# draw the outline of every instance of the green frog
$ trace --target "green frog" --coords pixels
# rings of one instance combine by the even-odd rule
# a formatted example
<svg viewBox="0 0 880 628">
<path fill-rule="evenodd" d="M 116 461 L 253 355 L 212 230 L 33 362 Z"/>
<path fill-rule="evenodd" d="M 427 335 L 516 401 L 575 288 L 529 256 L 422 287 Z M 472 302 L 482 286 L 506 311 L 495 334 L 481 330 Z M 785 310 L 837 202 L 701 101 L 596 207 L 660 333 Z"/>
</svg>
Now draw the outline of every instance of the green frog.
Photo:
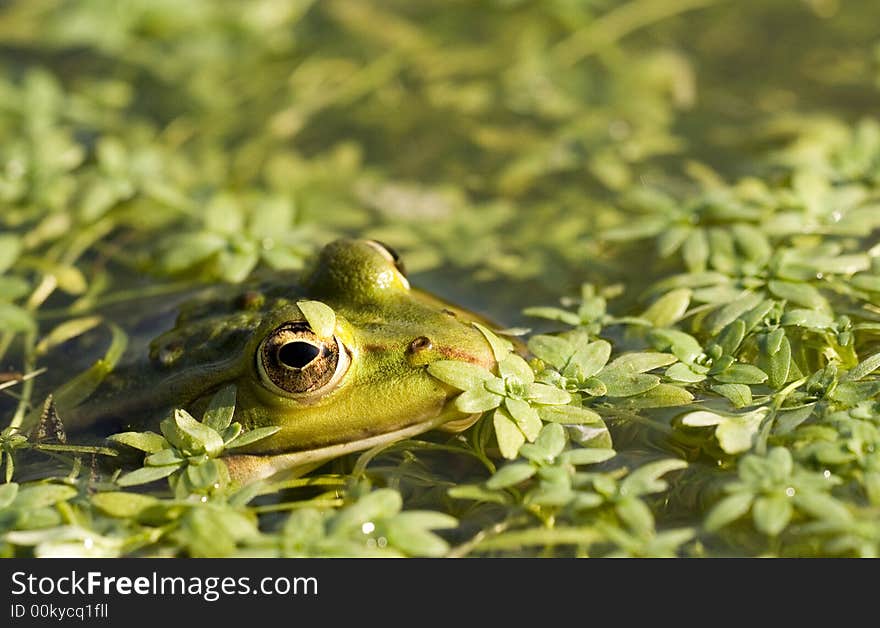
<svg viewBox="0 0 880 628">
<path fill-rule="evenodd" d="M 174 327 L 151 341 L 148 362 L 135 360 L 114 370 L 90 398 L 75 406 L 57 408 L 66 425 L 91 432 L 149 428 L 175 406 L 198 412 L 219 388 L 234 383 L 237 393 L 234 419 L 248 429 L 277 425 L 281 430 L 227 459 L 233 478 L 246 479 L 264 478 L 289 469 L 309 469 L 333 457 L 440 428 L 455 432 L 466 428 L 478 417 L 459 413 L 449 401 L 457 392 L 429 375 L 426 366 L 440 359 L 464 360 L 491 369 L 496 365 L 491 346 L 473 322 L 484 322 L 480 317 L 409 286 L 401 260 L 391 248 L 373 240 L 340 239 L 325 246 L 312 270 L 300 282 L 286 276 L 247 287 L 221 288 L 181 305 Z M 298 303 L 319 301 L 336 315 L 330 328 L 315 329 Z"/>
</svg>

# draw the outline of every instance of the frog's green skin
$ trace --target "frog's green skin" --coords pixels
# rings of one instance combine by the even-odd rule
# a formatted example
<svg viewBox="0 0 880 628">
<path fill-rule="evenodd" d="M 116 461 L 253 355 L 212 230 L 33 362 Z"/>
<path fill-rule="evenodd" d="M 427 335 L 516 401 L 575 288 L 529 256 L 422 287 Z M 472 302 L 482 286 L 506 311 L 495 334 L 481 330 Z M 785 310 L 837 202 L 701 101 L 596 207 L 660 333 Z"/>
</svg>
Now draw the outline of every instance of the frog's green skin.
<svg viewBox="0 0 880 628">
<path fill-rule="evenodd" d="M 471 323 L 480 318 L 412 288 L 387 249 L 373 241 L 345 239 L 325 246 L 313 271 L 301 282 L 287 280 L 225 297 L 204 300 L 184 306 L 174 328 L 152 341 L 149 365 L 122 368 L 112 374 L 93 398 L 74 408 L 58 408 L 65 423 L 88 429 L 111 418 L 126 417 L 132 423 L 115 425 L 115 429 L 144 428 L 143 415 L 155 421 L 172 407 L 187 407 L 197 415 L 211 394 L 224 384 L 235 384 L 237 391 L 235 419 L 247 429 L 279 425 L 279 432 L 254 444 L 243 455 L 231 457 L 234 474 L 251 478 L 265 476 L 290 467 L 299 467 L 444 425 L 451 430 L 468 426 L 470 417 L 459 412 L 448 402 L 457 392 L 428 375 L 427 365 L 438 360 L 455 358 L 493 369 L 495 362 L 488 340 Z M 335 338 L 351 362 L 330 386 L 302 394 L 289 394 L 272 384 L 260 367 L 262 343 L 277 330 L 289 323 L 307 324 L 297 301 L 316 299 L 336 311 Z"/>
</svg>

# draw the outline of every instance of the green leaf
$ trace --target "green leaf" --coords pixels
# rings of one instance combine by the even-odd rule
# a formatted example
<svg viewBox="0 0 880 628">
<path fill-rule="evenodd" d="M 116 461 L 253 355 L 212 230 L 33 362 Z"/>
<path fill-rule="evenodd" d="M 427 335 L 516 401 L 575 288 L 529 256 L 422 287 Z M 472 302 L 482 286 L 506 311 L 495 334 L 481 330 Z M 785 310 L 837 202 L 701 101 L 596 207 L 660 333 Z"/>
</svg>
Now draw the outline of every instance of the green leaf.
<svg viewBox="0 0 880 628">
<path fill-rule="evenodd" d="M 658 299 L 648 308 L 643 313 L 640 317 L 649 321 L 656 327 L 667 327 L 672 325 L 678 321 L 686 312 L 691 300 L 692 290 L 685 288 L 680 288 L 667 293 Z"/>
<path fill-rule="evenodd" d="M 831 392 L 830 397 L 834 400 L 842 403 L 848 406 L 854 406 L 863 400 L 872 398 L 880 393 L 880 380 L 873 380 L 871 381 L 854 381 L 842 382 Z"/>
<path fill-rule="evenodd" d="M 500 451 L 503 457 L 507 459 L 512 459 L 516 458 L 520 448 L 526 442 L 526 438 L 520 429 L 510 416 L 500 408 L 495 411 L 493 418 L 493 424 Z"/>
<path fill-rule="evenodd" d="M 205 232 L 178 235 L 168 240 L 166 251 L 158 261 L 160 270 L 171 274 L 175 274 L 189 269 L 203 262 L 226 247 L 227 241 L 225 237 L 215 233 Z"/>
<path fill-rule="evenodd" d="M 536 467 L 529 463 L 516 463 L 506 465 L 499 469 L 486 483 L 486 487 L 493 490 L 503 489 L 518 484 L 523 481 L 532 477 L 537 471 Z"/>
<path fill-rule="evenodd" d="M 639 535 L 646 535 L 651 533 L 654 529 L 654 519 L 650 510 L 644 502 L 635 497 L 628 497 L 621 500 L 616 504 L 615 509 L 618 515 L 625 524 L 635 533 Z"/>
<path fill-rule="evenodd" d="M 509 357 L 513 349 L 513 345 L 508 341 L 499 337 L 486 327 L 476 322 L 471 323 L 483 334 L 490 346 L 497 362 L 501 363 L 505 358 Z"/>
<path fill-rule="evenodd" d="M 693 230 L 685 241 L 682 250 L 682 255 L 689 272 L 694 273 L 698 273 L 706 270 L 706 266 L 709 256 L 709 246 L 705 231 L 698 228 Z"/>
<path fill-rule="evenodd" d="M 285 556 L 296 556 L 305 552 L 307 548 L 325 535 L 324 524 L 324 515 L 315 509 L 303 508 L 290 514 L 282 530 L 281 537 L 282 548 Z"/>
<path fill-rule="evenodd" d="M 178 544 L 183 546 L 192 557 L 216 558 L 229 556 L 234 552 L 236 547 L 235 528 L 240 521 L 241 516 L 234 512 L 202 508 L 188 510 L 181 520 L 180 526 L 175 532 L 172 537 Z"/>
<path fill-rule="evenodd" d="M 223 474 L 226 469 L 225 464 L 219 460 L 209 459 L 198 464 L 194 464 L 190 463 L 185 470 L 186 479 L 189 485 L 186 488 L 186 493 L 197 492 L 201 492 L 210 489 L 215 486 L 221 486 L 228 482 L 228 473 Z"/>
<path fill-rule="evenodd" d="M 679 362 L 669 367 L 664 374 L 668 379 L 688 383 L 697 383 L 705 380 L 707 376 L 705 374 L 694 372 L 685 362 Z"/>
<path fill-rule="evenodd" d="M 531 383 L 526 385 L 525 390 L 525 395 L 531 402 L 536 403 L 550 405 L 561 405 L 568 404 L 571 400 L 571 394 L 554 386 L 538 383 Z"/>
<path fill-rule="evenodd" d="M 564 428 L 555 422 L 542 427 L 538 436 L 534 442 L 534 447 L 542 451 L 546 457 L 548 461 L 555 459 L 563 450 L 567 443 L 567 437 Z"/>
<path fill-rule="evenodd" d="M 643 239 L 655 236 L 663 232 L 667 225 L 666 221 L 662 217 L 656 216 L 644 216 L 615 227 L 604 230 L 601 235 L 603 239 L 610 241 L 623 241 Z"/>
<path fill-rule="evenodd" d="M 548 484 L 542 483 L 539 487 L 529 492 L 527 499 L 527 503 L 543 506 L 552 507 L 563 507 L 572 501 L 576 494 L 570 487 L 566 485 Z"/>
<path fill-rule="evenodd" d="M 808 514 L 817 519 L 834 522 L 840 524 L 850 524 L 853 520 L 853 516 L 842 501 L 836 499 L 830 495 L 822 493 L 810 491 L 799 491 L 793 498 L 795 504 L 799 510 Z"/>
<path fill-rule="evenodd" d="M 125 519 L 136 519 L 145 512 L 161 504 L 160 500 L 152 496 L 126 492 L 103 492 L 92 496 L 91 503 L 110 517 Z"/>
<path fill-rule="evenodd" d="M 180 465 L 165 465 L 167 466 L 145 467 L 123 475 L 117 479 L 117 484 L 123 487 L 139 485 L 149 483 L 167 477 L 176 471 Z"/>
<path fill-rule="evenodd" d="M 742 319 L 738 319 L 725 326 L 715 341 L 722 349 L 722 354 L 733 355 L 739 347 L 745 337 L 746 331 L 746 323 Z"/>
<path fill-rule="evenodd" d="M 220 251 L 216 258 L 215 267 L 217 275 L 224 280 L 231 283 L 241 283 L 248 277 L 259 261 L 259 254 L 255 242 L 236 240 L 230 248 Z"/>
<path fill-rule="evenodd" d="M 771 313 L 778 302 L 772 299 L 764 299 L 756 306 L 748 311 L 736 320 L 741 320 L 745 326 L 745 333 L 749 333 L 765 320 L 767 316 Z"/>
<path fill-rule="evenodd" d="M 559 321 L 572 326 L 578 326 L 581 321 L 580 317 L 576 314 L 559 308 L 551 307 L 531 307 L 523 310 L 523 314 L 527 316 L 552 320 Z"/>
<path fill-rule="evenodd" d="M 841 382 L 850 381 L 857 381 L 862 379 L 876 370 L 880 367 L 880 353 L 876 353 L 863 360 L 855 367 L 841 377 Z"/>
<path fill-rule="evenodd" d="M 786 311 L 782 318 L 781 323 L 785 326 L 796 326 L 811 329 L 832 329 L 834 326 L 834 320 L 828 313 L 816 310 L 798 309 L 792 309 Z"/>
<path fill-rule="evenodd" d="M 716 426 L 715 435 L 720 445 L 725 452 L 731 454 L 740 453 L 749 450 L 761 424 L 769 411 L 765 406 L 750 412 L 738 415 L 724 415 L 707 411 L 697 411 L 689 413 L 681 417 L 682 424 L 694 427 Z"/>
<path fill-rule="evenodd" d="M 716 380 L 723 383 L 744 384 L 759 384 L 765 382 L 768 378 L 766 373 L 753 365 L 741 363 L 734 363 L 724 371 L 714 376 Z"/>
<path fill-rule="evenodd" d="M 657 251 L 661 258 L 666 258 L 679 250 L 690 233 L 691 227 L 680 225 L 674 225 L 659 233 L 657 239 Z"/>
<path fill-rule="evenodd" d="M 608 371 L 615 370 L 632 373 L 644 373 L 660 367 L 667 366 L 675 362 L 676 356 L 664 353 L 644 352 L 635 352 L 621 355 L 609 364 L 603 371 L 603 373 Z"/>
<path fill-rule="evenodd" d="M 266 438 L 276 433 L 282 429 L 281 426 L 267 426 L 269 427 L 255 428 L 242 433 L 225 445 L 227 450 L 244 447 L 258 441 Z"/>
<path fill-rule="evenodd" d="M 213 196 L 202 211 L 202 219 L 206 230 L 230 235 L 240 233 L 244 227 L 244 210 L 240 207 L 236 197 L 228 193 L 221 192 Z"/>
<path fill-rule="evenodd" d="M 760 293 L 750 292 L 746 292 L 740 294 L 733 300 L 712 314 L 708 322 L 708 326 L 706 330 L 709 335 L 717 335 L 727 326 L 761 304 L 763 298 Z"/>
<path fill-rule="evenodd" d="M 69 500 L 77 494 L 77 490 L 73 487 L 55 484 L 33 484 L 29 485 L 20 485 L 16 495 L 12 504 L 14 508 L 27 511 L 34 510 L 54 505 L 57 503 Z"/>
<path fill-rule="evenodd" d="M 401 521 L 395 520 L 387 524 L 386 535 L 390 544 L 411 556 L 440 557 L 450 550 L 448 544 L 440 537 L 417 526 Z"/>
<path fill-rule="evenodd" d="M 573 352 L 573 347 L 570 342 L 557 336 L 543 335 L 535 335 L 529 339 L 528 344 L 529 350 L 538 358 L 548 364 L 560 370 L 564 368 Z"/>
<path fill-rule="evenodd" d="M 868 472 L 864 473 L 863 485 L 869 501 L 871 505 L 876 506 L 880 505 L 880 471 Z"/>
<path fill-rule="evenodd" d="M 825 311 L 829 310 L 828 303 L 818 290 L 807 284 L 776 280 L 772 280 L 768 282 L 768 288 L 773 295 L 781 299 L 812 309 Z"/>
<path fill-rule="evenodd" d="M 457 485 L 448 489 L 447 494 L 454 499 L 465 499 L 484 502 L 503 504 L 509 503 L 509 497 L 504 493 L 492 491 L 480 486 L 474 485 Z"/>
<path fill-rule="evenodd" d="M 273 238 L 282 230 L 288 229 L 293 222 L 296 211 L 292 199 L 281 196 L 273 196 L 264 199 L 258 204 L 253 207 L 248 223 L 248 231 L 254 236 L 260 238 Z"/>
<path fill-rule="evenodd" d="M 716 504 L 705 518 L 703 525 L 709 532 L 716 531 L 743 516 L 751 509 L 754 497 L 751 493 L 743 492 L 738 492 L 726 497 Z"/>
<path fill-rule="evenodd" d="M 598 397 L 607 395 L 607 387 L 601 380 L 596 377 L 591 377 L 578 384 L 579 390 L 585 393 L 589 396 Z"/>
<path fill-rule="evenodd" d="M 841 275 L 851 275 L 860 272 L 869 270 L 871 266 L 871 261 L 868 255 L 864 253 L 858 253 L 856 254 L 817 257 L 810 259 L 807 264 L 811 268 L 826 275 L 836 274 Z"/>
<path fill-rule="evenodd" d="M 17 234 L 4 233 L 6 234 L 0 234 L 0 274 L 5 273 L 15 262 L 18 259 L 23 247 L 21 239 Z"/>
<path fill-rule="evenodd" d="M 874 274 L 860 274 L 851 278 L 851 282 L 854 287 L 871 292 L 880 292 L 880 275 Z"/>
<path fill-rule="evenodd" d="M 167 418 L 161 422 L 162 433 L 170 443 L 179 449 L 191 453 L 204 453 L 211 457 L 218 455 L 223 449 L 224 445 L 222 437 L 213 429 L 195 420 L 189 413 L 181 409 L 176 409 L 172 417 Z"/>
<path fill-rule="evenodd" d="M 627 397 L 640 394 L 650 390 L 660 384 L 660 379 L 658 376 L 641 373 L 633 373 L 618 369 L 613 369 L 607 368 L 598 377 L 606 386 L 606 395 L 610 397 Z"/>
<path fill-rule="evenodd" d="M 461 390 L 470 390 L 481 386 L 482 382 L 496 378 L 493 374 L 482 366 L 461 361 L 447 360 L 440 360 L 429 365 L 427 369 L 431 375 L 443 382 Z"/>
<path fill-rule="evenodd" d="M 236 387 L 233 383 L 220 389 L 211 399 L 203 416 L 203 424 L 221 434 L 231 423 L 234 415 L 236 396 Z"/>
<path fill-rule="evenodd" d="M 742 384 L 720 384 L 711 386 L 711 390 L 723 396 L 729 400 L 734 407 L 741 408 L 752 404 L 752 392 L 749 386 Z"/>
<path fill-rule="evenodd" d="M 300 310 L 314 333 L 321 338 L 329 338 L 333 336 L 336 326 L 336 315 L 333 309 L 320 301 L 308 300 L 297 302 L 297 306 Z"/>
<path fill-rule="evenodd" d="M 455 529 L 458 525 L 458 521 L 455 517 L 439 512 L 414 510 L 400 513 L 394 517 L 394 523 L 430 530 L 445 529 Z"/>
<path fill-rule="evenodd" d="M 506 398 L 505 403 L 506 410 L 522 431 L 526 438 L 530 442 L 534 442 L 538 436 L 542 427 L 542 423 L 536 410 L 531 407 L 527 402 L 518 399 Z"/>
<path fill-rule="evenodd" d="M 761 532 L 770 536 L 776 536 L 788 525 L 793 514 L 793 506 L 790 499 L 784 496 L 766 496 L 757 498 L 754 502 L 752 509 L 753 518 L 756 528 Z"/>
<path fill-rule="evenodd" d="M 665 491 L 668 487 L 667 482 L 659 478 L 669 472 L 685 468 L 689 465 L 685 460 L 671 459 L 664 459 L 642 465 L 624 478 L 620 485 L 620 495 L 638 496 Z"/>
<path fill-rule="evenodd" d="M 595 375 L 606 365 L 611 353 L 611 345 L 606 341 L 602 340 L 598 340 L 583 347 L 577 349 L 571 356 L 562 374 L 567 377 L 574 377 L 581 381 Z"/>
<path fill-rule="evenodd" d="M 639 395 L 625 398 L 626 406 L 631 409 L 652 408 L 673 407 L 687 405 L 694 399 L 693 394 L 686 389 L 676 385 L 662 383 Z"/>
<path fill-rule="evenodd" d="M 360 530 L 364 523 L 395 516 L 402 510 L 402 498 L 396 490 L 390 489 L 377 489 L 360 498 L 357 502 L 343 509 L 330 521 L 329 528 L 331 532 L 346 530 Z"/>
<path fill-rule="evenodd" d="M 491 392 L 482 387 L 478 387 L 464 392 L 457 397 L 455 401 L 455 407 L 460 411 L 466 414 L 478 413 L 490 410 L 498 407 L 504 399 L 504 397 Z"/>
<path fill-rule="evenodd" d="M 791 364 L 791 349 L 788 337 L 782 336 L 778 351 L 770 355 L 766 360 L 768 380 L 768 385 L 775 389 L 779 389 L 787 383 Z"/>
<path fill-rule="evenodd" d="M 243 429 L 240 423 L 234 422 L 221 432 L 221 436 L 227 445 L 240 435 Z"/>
<path fill-rule="evenodd" d="M 804 407 L 785 411 L 780 411 L 777 415 L 774 427 L 774 433 L 782 435 L 791 432 L 810 417 L 815 408 L 815 404 L 810 404 Z"/>
<path fill-rule="evenodd" d="M 108 440 L 115 442 L 149 453 L 156 453 L 171 446 L 167 440 L 162 436 L 153 432 L 123 432 L 109 436 Z"/>
<path fill-rule="evenodd" d="M 23 278 L 16 276 L 0 276 L 0 301 L 5 301 L 10 302 L 22 297 L 30 291 L 30 284 Z"/>
<path fill-rule="evenodd" d="M 173 449 L 164 449 L 145 458 L 144 463 L 147 466 L 151 466 L 180 465 L 183 461 L 183 459 L 179 457 L 177 451 Z"/>
<path fill-rule="evenodd" d="M 668 350 L 683 363 L 692 364 L 698 357 L 704 353 L 702 346 L 693 336 L 677 330 L 665 329 L 663 330 L 652 330 L 649 337 L 654 348 L 663 351 Z"/>
<path fill-rule="evenodd" d="M 750 260 L 761 261 L 771 258 L 773 250 L 765 234 L 760 230 L 750 225 L 739 223 L 731 226 L 731 231 L 737 246 Z"/>
<path fill-rule="evenodd" d="M 31 314 L 25 309 L 10 303 L 0 302 L 0 328 L 12 332 L 29 332 L 36 330 L 36 323 Z"/>
<path fill-rule="evenodd" d="M 542 406 L 537 409 L 538 413 L 543 421 L 547 422 L 569 424 L 589 424 L 602 423 L 601 416 L 592 410 L 568 405 L 555 405 L 551 406 Z"/>
<path fill-rule="evenodd" d="M 48 274 L 53 275 L 57 283 L 60 290 L 72 295 L 80 295 L 87 291 L 88 285 L 86 278 L 80 270 L 74 266 L 70 265 L 59 264 L 53 266 L 48 270 Z"/>
<path fill-rule="evenodd" d="M 12 504 L 18 492 L 19 486 L 17 483 L 12 482 L 8 482 L 0 485 L 0 510 L 1 510 Z"/>
<path fill-rule="evenodd" d="M 601 448 L 578 448 L 564 452 L 560 457 L 560 462 L 577 466 L 581 465 L 601 463 L 614 457 L 616 453 L 613 449 Z"/>
<path fill-rule="evenodd" d="M 769 355 L 774 355 L 782 348 L 782 344 L 786 337 L 785 330 L 781 328 L 777 328 L 768 334 L 764 335 L 762 347 L 765 352 Z"/>
<path fill-rule="evenodd" d="M 498 366 L 499 372 L 502 378 L 514 378 L 525 384 L 530 383 L 534 381 L 534 373 L 526 361 L 518 355 L 511 353 L 498 362 Z"/>
</svg>

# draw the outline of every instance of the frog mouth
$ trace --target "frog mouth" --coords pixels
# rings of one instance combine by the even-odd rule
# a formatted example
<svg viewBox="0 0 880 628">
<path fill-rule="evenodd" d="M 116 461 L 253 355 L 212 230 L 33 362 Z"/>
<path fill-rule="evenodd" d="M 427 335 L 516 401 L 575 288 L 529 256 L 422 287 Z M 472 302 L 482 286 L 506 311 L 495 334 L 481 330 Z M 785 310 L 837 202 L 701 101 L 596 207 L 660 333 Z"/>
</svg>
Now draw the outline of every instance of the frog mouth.
<svg viewBox="0 0 880 628">
<path fill-rule="evenodd" d="M 284 472 L 285 476 L 296 477 L 307 473 L 326 461 L 351 453 L 387 446 L 438 428 L 445 428 L 449 431 L 461 431 L 475 422 L 481 413 L 450 421 L 448 412 L 444 411 L 426 420 L 413 423 L 402 428 L 352 441 L 311 449 L 279 454 L 258 455 L 254 454 L 238 454 L 224 457 L 232 479 L 243 484 L 272 477 Z"/>
</svg>

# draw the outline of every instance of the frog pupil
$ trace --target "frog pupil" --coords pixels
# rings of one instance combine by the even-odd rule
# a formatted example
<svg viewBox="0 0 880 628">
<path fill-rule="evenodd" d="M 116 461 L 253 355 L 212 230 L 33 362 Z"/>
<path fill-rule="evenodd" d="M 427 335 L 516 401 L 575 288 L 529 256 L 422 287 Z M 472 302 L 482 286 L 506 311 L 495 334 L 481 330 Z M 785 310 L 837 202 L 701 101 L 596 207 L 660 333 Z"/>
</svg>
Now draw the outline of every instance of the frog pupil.
<svg viewBox="0 0 880 628">
<path fill-rule="evenodd" d="M 283 345 L 278 350 L 278 361 L 289 368 L 302 369 L 312 362 L 321 352 L 321 348 L 308 342 L 298 341 L 294 341 Z"/>
</svg>

